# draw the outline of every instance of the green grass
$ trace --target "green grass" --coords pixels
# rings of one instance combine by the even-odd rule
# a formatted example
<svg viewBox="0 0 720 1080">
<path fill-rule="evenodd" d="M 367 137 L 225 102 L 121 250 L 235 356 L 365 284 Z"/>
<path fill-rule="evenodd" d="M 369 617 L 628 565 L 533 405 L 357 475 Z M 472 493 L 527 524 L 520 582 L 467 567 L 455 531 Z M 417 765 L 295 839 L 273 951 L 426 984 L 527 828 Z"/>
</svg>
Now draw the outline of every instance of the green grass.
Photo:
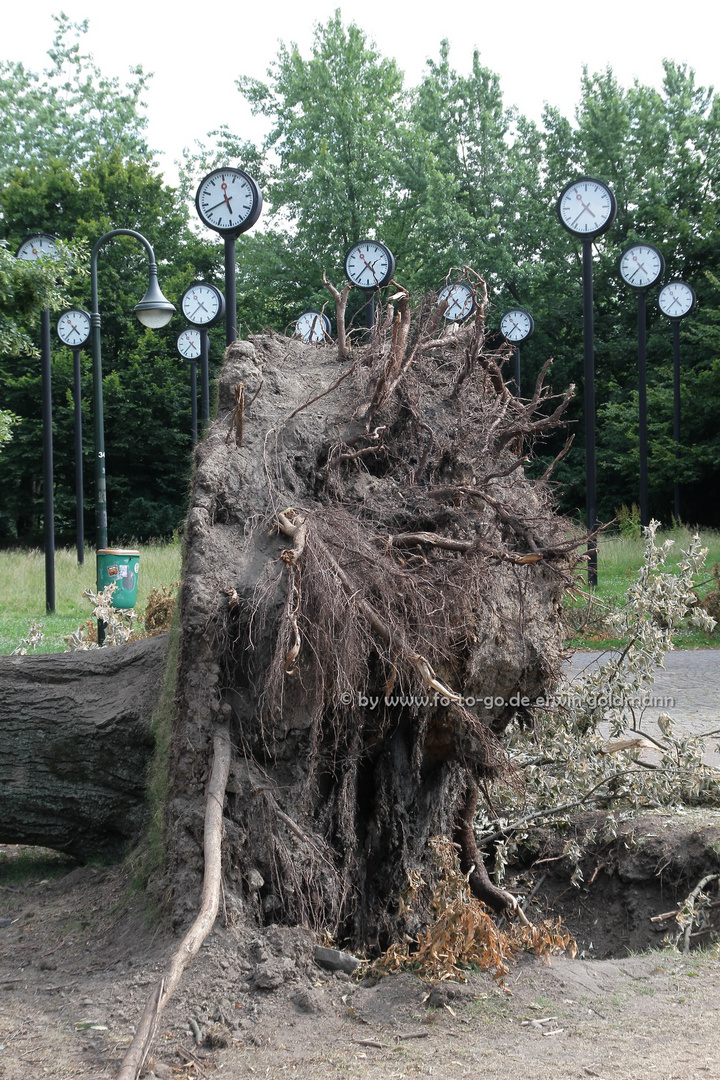
<svg viewBox="0 0 720 1080">
<path fill-rule="evenodd" d="M 43 551 L 13 549 L 0 552 L 0 654 L 10 654 L 27 635 L 32 621 L 41 624 L 45 637 L 35 653 L 63 652 L 66 648 L 63 636 L 77 629 L 91 614 L 91 604 L 81 595 L 86 588 L 96 589 L 95 553 L 91 550 L 86 551 L 84 565 L 78 566 L 75 548 L 58 550 L 55 555 L 55 614 L 47 615 L 45 609 L 45 567 Z M 143 612 L 151 589 L 164 585 L 169 586 L 180 579 L 181 550 L 179 542 L 136 545 L 140 551 L 140 566 L 136 611 Z"/>
<path fill-rule="evenodd" d="M 0 845 L 0 885 L 5 887 L 26 884 L 43 880 L 49 880 L 64 876 L 77 866 L 77 861 L 64 854 L 42 847 Z"/>
<path fill-rule="evenodd" d="M 602 601 L 612 606 L 621 605 L 624 601 L 627 589 L 642 564 L 644 545 L 642 540 L 625 537 L 618 534 L 608 534 L 600 536 L 598 548 L 598 584 L 594 594 Z M 699 594 L 704 595 L 714 584 L 712 570 L 713 565 L 720 562 L 720 533 L 713 530 L 700 530 L 702 545 L 708 548 L 705 568 L 699 575 Z M 720 626 L 710 635 L 689 625 L 678 628 L 674 638 L 675 648 L 720 648 Z M 689 545 L 694 532 L 682 527 L 659 532 L 656 539 L 659 544 L 670 538 L 675 542 L 665 567 L 671 571 L 681 559 L 681 550 Z M 570 643 L 575 647 L 596 649 L 616 647 L 622 643 L 591 624 L 585 632 L 574 637 Z M 587 574 L 582 572 L 583 590 L 587 591 Z"/>
</svg>

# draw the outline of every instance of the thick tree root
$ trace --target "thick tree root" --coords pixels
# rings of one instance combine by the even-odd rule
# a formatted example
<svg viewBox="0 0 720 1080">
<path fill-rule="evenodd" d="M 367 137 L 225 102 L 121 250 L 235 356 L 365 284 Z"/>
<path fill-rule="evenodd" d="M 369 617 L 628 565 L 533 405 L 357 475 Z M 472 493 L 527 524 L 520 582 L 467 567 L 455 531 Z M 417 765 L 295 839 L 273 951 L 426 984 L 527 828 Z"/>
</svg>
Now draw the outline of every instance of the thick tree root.
<svg viewBox="0 0 720 1080">
<path fill-rule="evenodd" d="M 492 883 L 476 842 L 473 825 L 478 796 L 478 785 L 472 782 L 468 782 L 460 809 L 455 830 L 455 842 L 460 846 L 460 864 L 462 872 L 468 876 L 468 882 L 473 895 L 498 913 L 515 912 L 523 923 L 529 924 L 515 897 Z"/>
<path fill-rule="evenodd" d="M 215 922 L 219 904 L 222 871 L 221 854 L 224 797 L 231 764 L 231 745 L 227 727 L 219 727 L 215 732 L 213 748 L 214 753 L 212 770 L 207 793 L 204 834 L 204 851 L 205 869 L 200 911 L 170 962 L 167 972 L 159 981 L 145 1008 L 130 1046 L 123 1060 L 117 1080 L 136 1080 L 150 1051 L 160 1018 L 186 967 L 199 950 Z"/>
</svg>

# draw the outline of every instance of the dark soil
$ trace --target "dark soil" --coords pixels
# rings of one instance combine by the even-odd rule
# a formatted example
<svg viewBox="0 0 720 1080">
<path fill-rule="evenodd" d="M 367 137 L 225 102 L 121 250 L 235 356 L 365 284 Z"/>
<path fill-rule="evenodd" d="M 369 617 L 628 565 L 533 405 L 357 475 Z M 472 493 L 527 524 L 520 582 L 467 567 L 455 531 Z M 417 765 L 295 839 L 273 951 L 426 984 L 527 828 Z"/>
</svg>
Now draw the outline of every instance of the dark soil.
<svg viewBox="0 0 720 1080">
<path fill-rule="evenodd" d="M 581 958 L 620 958 L 676 940 L 680 928 L 674 916 L 652 923 L 651 917 L 675 911 L 705 875 L 720 872 L 720 812 L 682 809 L 633 816 L 617 823 L 617 836 L 608 839 L 606 831 L 608 815 L 598 813 L 578 814 L 571 827 L 558 831 L 549 829 L 535 830 L 526 848 L 523 869 L 515 878 L 531 889 L 536 887 L 535 913 L 560 915 L 576 940 Z M 574 866 L 564 853 L 570 840 L 581 842 L 591 828 L 598 837 L 589 846 L 580 866 L 582 877 L 576 886 L 571 882 Z M 692 946 L 708 946 L 720 926 L 720 905 L 705 912 L 705 925 L 692 933 Z M 718 882 L 708 884 L 708 893 L 718 894 Z"/>
</svg>

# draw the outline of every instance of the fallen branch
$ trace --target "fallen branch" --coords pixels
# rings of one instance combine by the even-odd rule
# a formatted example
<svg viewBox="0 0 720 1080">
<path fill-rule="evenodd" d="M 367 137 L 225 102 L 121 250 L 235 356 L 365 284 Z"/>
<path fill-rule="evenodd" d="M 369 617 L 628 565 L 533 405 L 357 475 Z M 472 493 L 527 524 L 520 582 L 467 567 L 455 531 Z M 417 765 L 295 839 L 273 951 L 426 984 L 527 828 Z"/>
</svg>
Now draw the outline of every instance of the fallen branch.
<svg viewBox="0 0 720 1080">
<path fill-rule="evenodd" d="M 213 744 L 214 757 L 206 801 L 204 837 L 204 851 L 205 869 L 200 911 L 171 960 L 166 975 L 160 979 L 144 1010 L 133 1039 L 123 1060 L 117 1080 L 136 1080 L 148 1056 L 160 1018 L 186 967 L 197 953 L 214 924 L 219 905 L 222 870 L 221 863 L 221 851 L 224 797 L 231 764 L 231 746 L 228 728 L 224 726 L 216 729 Z"/>
<path fill-rule="evenodd" d="M 624 770 L 604 779 L 583 796 L 577 800 L 543 811 L 536 811 L 522 817 L 491 833 L 480 834 L 477 841 L 483 846 L 501 839 L 511 833 L 532 822 L 539 822 L 577 808 L 590 800 L 594 793 L 607 784 L 626 775 L 631 775 L 639 771 L 632 768 L 632 770 Z M 602 799 L 611 799 L 620 797 L 620 793 L 615 794 L 607 792 L 602 795 Z"/>
<path fill-rule="evenodd" d="M 677 908 L 675 909 L 649 918 L 649 922 L 656 923 L 663 922 L 675 917 L 683 912 L 681 908 Z M 705 906 L 709 909 L 720 906 L 720 900 L 715 900 Z"/>
<path fill-rule="evenodd" d="M 711 882 L 720 879 L 720 873 L 709 874 L 702 878 L 683 903 L 681 910 L 681 915 L 678 921 L 681 927 L 684 931 L 683 938 L 683 955 L 688 955 L 690 948 L 690 941 L 692 929 L 696 914 L 695 909 L 695 904 L 703 889 Z"/>
</svg>

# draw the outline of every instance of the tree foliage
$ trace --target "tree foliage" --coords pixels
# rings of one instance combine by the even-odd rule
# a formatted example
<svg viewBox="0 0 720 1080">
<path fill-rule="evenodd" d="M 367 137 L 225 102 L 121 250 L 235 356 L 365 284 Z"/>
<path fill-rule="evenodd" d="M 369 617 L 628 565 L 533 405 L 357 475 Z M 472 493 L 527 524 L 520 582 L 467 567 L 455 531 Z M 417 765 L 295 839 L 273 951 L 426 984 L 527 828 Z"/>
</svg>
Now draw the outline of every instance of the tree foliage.
<svg viewBox="0 0 720 1080">
<path fill-rule="evenodd" d="M 89 56 L 81 51 L 82 36 L 88 29 L 87 20 L 79 24 L 72 23 L 65 14 L 54 16 L 56 24 L 55 38 L 48 54 L 51 64 L 43 73 L 31 72 L 20 62 L 0 61 L 0 183 L 4 182 L 11 170 L 32 165 L 41 166 L 50 158 L 60 158 L 70 165 L 79 165 L 97 153 L 119 148 L 125 157 L 141 160 L 149 155 L 144 133 L 146 119 L 142 112 L 142 95 L 150 78 L 138 67 L 131 69 L 129 82 L 122 87 L 118 79 L 105 77 Z"/>
<path fill-rule="evenodd" d="M 267 205 L 259 226 L 237 241 L 238 322 L 242 333 L 291 328 L 302 309 L 327 305 L 322 271 L 339 283 L 346 249 L 365 235 L 388 243 L 397 258 L 396 278 L 416 298 L 471 264 L 489 285 L 488 335 L 498 344 L 500 316 L 511 306 L 526 307 L 535 318 L 535 334 L 522 348 L 523 386 L 531 385 L 547 357 L 554 357 L 553 380 L 557 388 L 580 384 L 569 418 L 579 437 L 556 471 L 563 509 L 582 512 L 584 500 L 581 248 L 559 225 L 553 206 L 563 185 L 583 172 L 606 180 L 617 194 L 619 213 L 611 231 L 594 245 L 596 378 L 600 517 L 611 519 L 617 506 L 638 500 L 636 298 L 620 283 L 615 265 L 621 249 L 642 239 L 662 248 L 669 277 L 688 279 L 698 292 L 699 310 L 682 325 L 682 446 L 676 457 L 672 433 L 672 329 L 648 297 L 648 367 L 651 443 L 650 494 L 652 514 L 668 521 L 676 477 L 683 483 L 683 515 L 689 520 L 720 524 L 706 489 L 718 483 L 716 417 L 720 401 L 718 299 L 712 276 L 720 274 L 720 230 L 716 219 L 720 165 L 720 99 L 683 64 L 666 60 L 662 86 L 621 85 L 611 69 L 584 73 L 574 118 L 548 106 L 538 125 L 505 105 L 499 78 L 474 54 L 468 72 L 455 70 L 448 41 L 442 41 L 417 86 L 408 88 L 394 60 L 384 57 L 362 29 L 337 12 L 316 27 L 309 53 L 283 43 L 264 81 L 238 75 L 238 90 L 268 125 L 265 141 L 255 146 L 224 127 L 185 153 L 179 191 L 173 191 L 154 173 L 145 139 L 143 96 L 148 77 L 135 67 L 125 83 L 105 77 L 81 47 L 86 26 L 59 16 L 48 69 L 39 75 L 7 60 L 0 68 L 0 234 L 13 248 L 30 230 L 93 241 L 113 226 L 138 229 L 155 244 L 165 294 L 175 301 L 192 279 L 206 278 L 222 286 L 222 245 L 194 227 L 187 205 L 203 173 L 221 164 L 240 165 L 257 178 Z M 173 358 L 176 326 L 142 339 L 130 315 L 145 275 L 142 253 L 121 240 L 102 251 L 100 276 L 104 363 L 110 396 L 108 450 L 111 526 L 127 537 L 145 521 L 162 530 L 182 516 L 189 431 L 187 369 Z M 37 513 L 19 513 L 38 499 L 37 447 L 37 373 L 22 352 L 34 341 L 32 269 L 7 270 L 8 251 L 0 263 L 0 322 L 3 404 L 22 418 L 5 453 L 0 485 L 5 527 L 28 540 L 37 528 Z M 61 448 L 69 437 L 69 355 L 56 348 L 56 418 Z M 60 520 L 70 522 L 72 464 L 63 450 L 57 455 Z M 148 441 L 140 445 L 123 426 L 122 417 L 143 417 Z M 72 302 L 88 303 L 81 279 L 67 293 Z M 132 401 L 115 409 L 112 394 L 127 395 L 132 385 Z M 365 301 L 354 289 L 349 315 Z M 221 342 L 215 341 L 211 360 L 217 364 Z M 164 480 L 153 495 L 153 471 Z M 27 309 L 15 301 L 28 288 Z"/>
<path fill-rule="evenodd" d="M 155 172 L 142 134 L 145 124 L 140 97 L 146 79 L 138 71 L 128 88 L 103 77 L 79 44 L 87 25 L 74 26 L 61 18 L 51 55 L 52 68 L 42 77 L 5 63 L 2 92 L 19 102 L 14 117 L 17 140 L 4 146 L 0 175 L 0 235 L 9 246 L 0 251 L 0 381 L 3 405 L 20 417 L 0 464 L 0 539 L 38 541 L 42 502 L 41 473 L 40 371 L 35 354 L 38 338 L 37 311 L 46 306 L 56 312 L 72 303 L 89 308 L 88 250 L 100 236 L 115 228 L 137 229 L 154 244 L 163 289 L 174 302 L 196 277 L 216 277 L 219 255 L 190 229 L 187 207 Z M 147 284 L 147 257 L 138 242 L 120 237 L 102 248 L 99 259 L 99 301 L 101 314 L 110 533 L 116 541 L 170 534 L 184 515 L 191 443 L 189 369 L 176 353 L 177 324 L 155 333 L 142 331 L 132 312 Z M 75 512 L 73 441 L 72 354 L 52 335 L 56 532 L 61 543 L 73 539 Z M 51 267 L 19 262 L 11 253 L 26 236 L 47 231 L 60 239 L 61 263 Z M 81 354 L 85 475 L 92 476 L 91 364 L 88 352 Z M 86 482 L 87 536 L 93 533 L 93 499 Z M 25 141 L 34 145 L 32 154 L 24 154 Z M 219 360 L 217 345 L 213 350 L 213 365 Z"/>
</svg>

